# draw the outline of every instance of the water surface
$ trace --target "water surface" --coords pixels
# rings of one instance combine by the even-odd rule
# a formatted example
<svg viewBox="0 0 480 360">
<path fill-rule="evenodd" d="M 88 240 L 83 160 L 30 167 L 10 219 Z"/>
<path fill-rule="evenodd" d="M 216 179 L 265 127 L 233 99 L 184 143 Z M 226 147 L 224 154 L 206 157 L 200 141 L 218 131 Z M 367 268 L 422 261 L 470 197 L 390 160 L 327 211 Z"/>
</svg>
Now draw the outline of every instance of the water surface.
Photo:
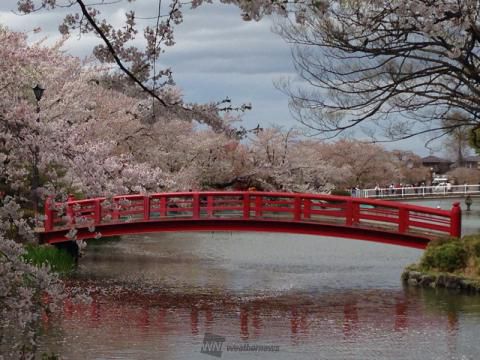
<svg viewBox="0 0 480 360">
<path fill-rule="evenodd" d="M 402 286 L 399 276 L 406 265 L 418 261 L 423 251 L 402 247 L 354 240 L 284 234 L 222 232 L 218 233 L 183 233 L 125 237 L 119 241 L 89 246 L 86 256 L 81 259 L 76 284 L 92 290 L 91 304 L 76 304 L 67 300 L 60 316 L 44 320 L 40 337 L 41 351 L 54 351 L 69 359 L 214 359 L 219 357 L 201 352 L 206 332 L 224 338 L 221 355 L 222 359 L 477 359 L 480 348 L 480 297 L 460 295 L 448 291 L 407 289 Z M 480 208 L 474 203 L 473 211 L 463 217 L 464 232 L 480 231 Z M 232 351 L 232 347 L 246 346 L 271 345 L 278 351 Z M 430 206 L 450 207 L 451 200 L 434 200 Z"/>
</svg>

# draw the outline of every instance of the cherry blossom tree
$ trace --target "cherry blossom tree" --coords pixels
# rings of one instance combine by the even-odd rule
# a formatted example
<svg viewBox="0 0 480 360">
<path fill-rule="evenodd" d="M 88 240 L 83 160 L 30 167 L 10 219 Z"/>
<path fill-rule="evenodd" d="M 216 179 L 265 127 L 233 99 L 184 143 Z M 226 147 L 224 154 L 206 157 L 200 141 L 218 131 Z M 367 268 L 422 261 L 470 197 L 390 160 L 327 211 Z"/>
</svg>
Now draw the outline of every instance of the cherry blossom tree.
<svg viewBox="0 0 480 360">
<path fill-rule="evenodd" d="M 149 188 L 153 189 L 158 187 L 162 177 L 160 173 L 147 165 L 142 168 L 140 163 L 133 164 L 133 160 L 129 154 L 117 152 L 116 139 L 112 136 L 101 138 L 92 136 L 101 123 L 108 122 L 110 118 L 115 117 L 119 123 L 122 117 L 131 117 L 123 107 L 134 106 L 134 102 L 104 89 L 90 81 L 100 69 L 84 67 L 78 59 L 62 55 L 57 48 L 28 47 L 24 35 L 5 32 L 1 33 L 3 47 L 0 51 L 4 60 L 1 83 L 2 95 L 2 129 L 0 137 L 3 151 L 2 171 L 4 183 L 8 183 L 12 191 L 26 191 L 31 181 L 31 158 L 38 157 L 36 166 L 48 177 L 43 190 L 54 190 L 60 183 L 64 185 L 69 182 L 86 195 L 138 191 Z M 40 112 L 36 114 L 31 86 L 41 80 L 47 90 L 41 102 Z M 30 181 L 25 181 L 25 176 L 30 177 Z M 129 184 L 136 184 L 133 190 Z M 139 184 L 147 186 L 142 188 Z"/>
<path fill-rule="evenodd" d="M 340 170 L 321 158 L 317 150 L 317 142 L 311 142 L 302 140 L 299 133 L 294 130 L 284 131 L 278 128 L 271 129 L 265 129 L 252 139 L 249 150 L 250 156 L 249 163 L 251 176 L 258 184 L 260 188 L 267 190 L 276 190 L 302 192 L 325 192 L 334 187 L 334 182 L 340 178 Z"/>
<path fill-rule="evenodd" d="M 410 151 L 395 150 L 391 152 L 392 154 L 397 174 L 397 176 L 394 180 L 399 183 L 417 185 L 423 183 L 427 184 L 431 179 L 431 174 L 429 168 L 423 166 L 421 157 L 417 155 Z"/>
<path fill-rule="evenodd" d="M 452 170 L 447 173 L 449 178 L 453 181 L 453 183 L 458 185 L 465 184 L 478 184 L 480 181 L 480 169 L 472 168 L 459 167 Z"/>
<path fill-rule="evenodd" d="M 355 140 L 343 139 L 338 141 L 330 143 L 322 143 L 319 152 L 319 156 L 337 168 L 342 169 L 343 177 L 337 184 L 347 188 L 356 186 L 365 187 L 373 187 L 377 184 L 383 184 L 387 182 L 393 181 L 398 178 L 398 166 L 394 160 L 393 154 L 387 151 L 378 145 Z"/>
<path fill-rule="evenodd" d="M 350 129 L 362 127 L 373 139 L 403 139 L 424 133 L 435 137 L 458 128 L 478 129 L 480 125 L 479 75 L 480 2 L 476 0 L 446 0 L 340 1 L 330 0 L 328 8 L 308 7 L 295 21 L 287 21 L 279 25 L 278 32 L 294 46 L 294 62 L 299 74 L 305 81 L 305 85 L 298 87 L 285 83 L 283 88 L 291 97 L 291 106 L 299 122 L 327 136 L 335 136 Z M 453 122 L 441 122 L 455 111 L 462 115 Z"/>
<path fill-rule="evenodd" d="M 198 128 L 196 123 L 192 123 L 181 120 L 167 120 L 163 118 L 151 124 L 146 124 L 139 122 L 130 122 L 130 128 L 123 126 L 114 128 L 122 133 L 118 138 L 123 139 L 119 146 L 124 151 L 128 151 L 137 162 L 146 162 L 153 168 L 159 168 L 164 173 L 168 183 L 167 190 L 174 190 L 201 189 L 223 187 L 235 177 L 236 149 L 239 142 L 223 133 L 218 133 L 211 129 Z"/>
<path fill-rule="evenodd" d="M 21 243 L 34 240 L 33 228 L 35 224 L 30 213 L 31 205 L 28 201 L 31 197 L 33 166 L 37 166 L 42 179 L 41 187 L 35 189 L 43 200 L 47 194 L 65 195 L 72 189 L 88 196 L 145 191 L 151 189 L 156 190 L 167 184 L 168 179 L 159 168 L 137 161 L 127 152 L 121 152 L 115 132 L 111 132 L 100 138 L 94 129 L 100 130 L 114 113 L 119 126 L 133 117 L 129 112 L 138 103 L 138 99 L 131 99 L 97 85 L 94 80 L 99 72 L 108 70 L 86 64 L 59 51 L 60 43 L 52 47 L 45 47 L 40 44 L 28 45 L 24 34 L 10 32 L 0 28 L 0 55 L 2 59 L 0 71 L 0 182 L 2 191 L 0 207 L 0 313 L 2 320 L 2 332 L 17 328 L 19 348 L 10 350 L 16 354 L 11 358 L 28 357 L 34 343 L 36 319 L 52 304 L 42 297 L 46 294 L 56 295 L 61 288 L 61 284 L 47 267 L 38 268 L 24 262 Z M 32 86 L 41 80 L 46 89 L 37 114 Z M 0 336 L 0 346 L 6 337 Z"/>
<path fill-rule="evenodd" d="M 30 226 L 22 216 L 22 210 L 12 197 L 6 196 L 0 203 L 0 316 L 2 320 L 0 330 L 0 350 L 5 358 L 26 359 L 34 358 L 35 350 L 35 340 L 38 322 L 41 316 L 54 310 L 58 300 L 63 292 L 63 286 L 58 277 L 50 272 L 48 266 L 35 266 L 24 261 L 23 256 L 25 252 L 23 246 L 11 239 L 5 237 L 14 233 L 21 236 L 24 240 L 33 238 L 33 234 Z"/>
</svg>

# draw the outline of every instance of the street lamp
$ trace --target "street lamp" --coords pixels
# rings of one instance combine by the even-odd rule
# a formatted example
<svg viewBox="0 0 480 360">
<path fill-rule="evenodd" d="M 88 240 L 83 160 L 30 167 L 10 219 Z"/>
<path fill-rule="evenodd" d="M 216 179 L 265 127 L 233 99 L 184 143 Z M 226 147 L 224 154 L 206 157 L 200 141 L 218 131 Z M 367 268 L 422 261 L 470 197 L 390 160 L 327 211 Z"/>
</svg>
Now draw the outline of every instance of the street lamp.
<svg viewBox="0 0 480 360">
<path fill-rule="evenodd" d="M 38 83 L 32 90 L 33 90 L 35 97 L 37 101 L 37 106 L 42 97 L 45 90 L 46 89 L 42 88 Z"/>
<path fill-rule="evenodd" d="M 469 195 L 467 195 L 465 199 L 465 203 L 467 207 L 467 211 L 470 211 L 471 210 L 471 206 L 473 202 L 471 196 Z"/>
<path fill-rule="evenodd" d="M 40 183 L 39 176 L 38 163 L 39 147 L 37 143 L 34 148 L 32 174 L 31 192 L 33 203 L 34 208 L 35 220 L 37 218 L 38 206 L 38 195 L 37 191 L 39 186 L 39 181 Z M 45 89 L 38 84 L 32 88 L 37 102 L 37 109 L 36 107 L 37 117 L 36 122 L 39 123 L 40 121 L 40 101 L 42 98 Z M 35 130 L 36 135 L 38 135 L 38 129 Z"/>
</svg>

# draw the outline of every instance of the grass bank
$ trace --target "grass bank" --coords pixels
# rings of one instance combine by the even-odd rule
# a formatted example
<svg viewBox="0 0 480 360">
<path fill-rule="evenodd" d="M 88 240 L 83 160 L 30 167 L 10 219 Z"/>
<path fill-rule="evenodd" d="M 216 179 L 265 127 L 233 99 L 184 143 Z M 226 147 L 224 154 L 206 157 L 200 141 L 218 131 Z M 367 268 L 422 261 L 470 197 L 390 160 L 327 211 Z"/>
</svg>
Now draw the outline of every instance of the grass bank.
<svg viewBox="0 0 480 360">
<path fill-rule="evenodd" d="M 52 271 L 56 272 L 62 275 L 69 275 L 75 268 L 75 260 L 70 254 L 51 245 L 30 245 L 25 246 L 26 252 L 24 255 L 24 260 L 36 266 L 42 266 L 48 264 Z"/>
<path fill-rule="evenodd" d="M 452 238 L 445 238 L 433 241 L 429 244 L 419 263 L 408 266 L 402 276 L 403 281 L 413 286 L 434 287 L 440 287 L 465 290 L 469 292 L 473 292 L 480 293 L 480 234 L 464 236 L 462 239 Z"/>
</svg>

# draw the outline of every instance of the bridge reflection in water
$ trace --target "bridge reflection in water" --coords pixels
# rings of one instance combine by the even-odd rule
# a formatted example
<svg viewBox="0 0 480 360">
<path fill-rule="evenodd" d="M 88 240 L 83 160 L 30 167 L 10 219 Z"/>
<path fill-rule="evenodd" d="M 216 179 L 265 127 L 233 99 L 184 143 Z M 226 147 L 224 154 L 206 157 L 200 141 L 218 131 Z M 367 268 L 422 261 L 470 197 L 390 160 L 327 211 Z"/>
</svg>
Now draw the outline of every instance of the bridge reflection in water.
<svg viewBox="0 0 480 360">
<path fill-rule="evenodd" d="M 219 334 L 236 343 L 275 343 L 294 348 L 306 343 L 323 344 L 345 342 L 360 343 L 385 336 L 403 338 L 408 336 L 431 337 L 433 347 L 437 341 L 454 347 L 459 329 L 459 320 L 456 310 L 442 307 L 444 303 L 437 306 L 433 300 L 430 305 L 427 292 L 425 302 L 415 301 L 419 294 L 417 290 L 393 291 L 370 290 L 363 292 L 342 293 L 335 296 L 327 294 L 319 297 L 297 296 L 269 299 L 259 299 L 248 301 L 238 301 L 234 298 L 209 296 L 176 296 L 167 294 L 155 295 L 146 295 L 124 292 L 117 293 L 114 297 L 96 296 L 90 304 L 75 304 L 67 300 L 63 307 L 62 332 L 77 337 L 81 347 L 82 337 L 96 337 L 95 346 L 104 347 L 115 346 L 151 346 L 152 342 L 159 342 L 165 347 L 165 340 L 174 337 L 189 337 L 201 340 L 206 332 Z M 44 317 L 44 333 L 51 332 L 49 319 Z M 417 293 L 412 293 L 414 301 L 411 301 L 409 291 Z"/>
</svg>

